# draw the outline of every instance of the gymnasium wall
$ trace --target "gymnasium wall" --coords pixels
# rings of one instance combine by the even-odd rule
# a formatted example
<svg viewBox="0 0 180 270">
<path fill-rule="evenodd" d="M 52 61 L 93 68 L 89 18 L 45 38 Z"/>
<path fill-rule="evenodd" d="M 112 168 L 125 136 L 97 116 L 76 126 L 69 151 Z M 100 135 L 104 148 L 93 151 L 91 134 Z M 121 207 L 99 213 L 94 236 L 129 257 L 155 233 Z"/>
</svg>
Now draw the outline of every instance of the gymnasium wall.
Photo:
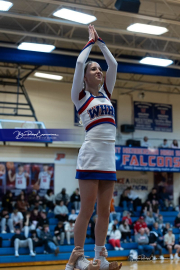
<svg viewBox="0 0 180 270">
<path fill-rule="evenodd" d="M 83 128 L 75 127 L 73 126 L 74 116 L 74 106 L 71 101 L 71 93 L 70 95 L 71 84 L 65 84 L 47 81 L 47 82 L 28 80 L 25 85 L 39 121 L 44 121 L 46 128 L 72 128 L 79 129 L 82 134 L 83 132 Z M 55 193 L 58 193 L 62 187 L 66 187 L 68 193 L 72 193 L 78 185 L 77 179 L 76 181 L 74 177 L 75 176 L 76 160 L 78 152 L 78 149 L 68 148 L 55 148 L 35 147 L 1 146 L 0 151 L 0 161 L 39 162 L 53 163 L 57 152 L 66 153 L 66 159 L 64 164 L 55 164 Z M 180 97 L 177 95 L 169 95 L 153 93 L 146 93 L 145 96 L 144 101 L 172 104 L 173 106 L 173 133 L 150 132 L 136 131 L 134 134 L 134 139 L 141 139 L 146 135 L 148 136 L 152 145 L 157 146 L 160 144 L 163 138 L 167 138 L 170 144 L 174 138 L 179 138 L 180 130 L 179 120 L 180 110 Z M 140 101 L 137 91 L 131 95 L 118 95 L 119 89 L 115 89 L 112 98 L 118 100 L 118 129 L 121 124 L 129 124 L 133 123 L 132 115 L 132 101 Z M 180 192 L 180 186 L 179 184 L 180 174 L 174 172 L 174 201 L 176 205 Z M 137 176 L 141 174 L 141 172 L 117 172 L 117 178 Z M 132 135 L 123 135 L 118 132 L 118 143 L 124 144 L 127 139 L 132 137 Z M 147 176 L 149 180 L 149 191 L 153 186 L 153 172 L 147 172 Z M 1 99 L 5 101 L 8 99 L 10 102 L 9 96 L 3 95 Z M 31 118 L 25 120 L 32 120 Z"/>
</svg>

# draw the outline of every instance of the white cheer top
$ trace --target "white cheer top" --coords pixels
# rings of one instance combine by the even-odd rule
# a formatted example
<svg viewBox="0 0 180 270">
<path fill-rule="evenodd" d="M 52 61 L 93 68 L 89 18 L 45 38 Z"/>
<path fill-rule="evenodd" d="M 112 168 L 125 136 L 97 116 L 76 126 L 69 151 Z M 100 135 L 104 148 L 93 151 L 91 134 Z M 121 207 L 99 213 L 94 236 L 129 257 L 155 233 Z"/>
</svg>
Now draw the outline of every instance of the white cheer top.
<svg viewBox="0 0 180 270">
<path fill-rule="evenodd" d="M 88 57 L 92 47 L 94 43 L 95 43 L 93 39 L 88 42 L 80 54 L 77 60 L 75 72 L 73 82 L 71 94 L 72 100 L 75 105 L 78 112 L 81 118 L 86 134 L 85 140 L 95 139 L 106 140 L 111 140 L 115 141 L 116 131 L 115 114 L 114 109 L 110 100 L 111 95 L 115 84 L 117 71 L 117 63 L 113 56 L 106 46 L 104 42 L 100 38 L 96 41 L 103 54 L 105 58 L 108 65 L 108 69 L 106 75 L 103 86 L 99 89 L 99 96 L 93 96 L 90 92 L 83 90 L 84 72 L 85 63 Z"/>
</svg>

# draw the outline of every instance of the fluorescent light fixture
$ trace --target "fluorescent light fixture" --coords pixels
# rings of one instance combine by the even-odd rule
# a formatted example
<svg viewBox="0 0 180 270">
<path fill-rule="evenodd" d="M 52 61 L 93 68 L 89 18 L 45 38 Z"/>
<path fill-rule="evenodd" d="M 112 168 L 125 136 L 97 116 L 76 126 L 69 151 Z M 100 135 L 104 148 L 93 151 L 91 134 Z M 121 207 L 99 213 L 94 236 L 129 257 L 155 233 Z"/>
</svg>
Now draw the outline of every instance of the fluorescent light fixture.
<svg viewBox="0 0 180 270">
<path fill-rule="evenodd" d="M 8 1 L 0 1 L 0 11 L 8 11 L 13 5 L 14 4 Z"/>
<path fill-rule="evenodd" d="M 54 16 L 62 18 L 68 20 L 84 24 L 88 24 L 98 19 L 94 16 L 87 14 L 79 12 L 64 8 L 63 8 L 59 10 L 52 14 L 54 15 Z"/>
<path fill-rule="evenodd" d="M 134 23 L 136 24 L 133 24 L 128 27 L 127 28 L 128 31 L 143 33 L 151 34 L 156 35 L 161 35 L 169 31 L 168 30 L 168 29 L 164 27 L 157 26 L 145 24 L 138 23 Z"/>
<path fill-rule="evenodd" d="M 46 52 L 50 52 L 54 50 L 55 48 L 55 46 L 53 45 L 42 44 L 36 43 L 32 43 L 25 42 L 21 43 L 18 47 L 18 49 L 31 51 Z"/>
<path fill-rule="evenodd" d="M 166 59 L 157 58 L 151 57 L 146 57 L 139 61 L 141 64 L 153 65 L 166 67 L 167 66 L 171 65 L 173 62 L 172 60 Z"/>
<path fill-rule="evenodd" d="M 37 72 L 33 75 L 36 77 L 48 79 L 55 80 L 61 80 L 64 78 L 62 76 L 45 73 Z"/>
</svg>

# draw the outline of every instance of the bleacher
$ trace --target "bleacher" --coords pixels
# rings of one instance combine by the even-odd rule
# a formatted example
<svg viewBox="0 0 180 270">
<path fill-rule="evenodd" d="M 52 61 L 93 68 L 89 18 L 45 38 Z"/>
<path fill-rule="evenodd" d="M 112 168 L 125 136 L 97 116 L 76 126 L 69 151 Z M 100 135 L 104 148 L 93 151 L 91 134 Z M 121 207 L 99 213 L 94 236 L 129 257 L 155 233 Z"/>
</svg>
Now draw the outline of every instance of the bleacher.
<svg viewBox="0 0 180 270">
<path fill-rule="evenodd" d="M 2 246 L 0 249 L 0 263 L 34 262 L 57 261 L 65 261 L 69 259 L 71 252 L 74 247 L 74 239 L 71 239 L 71 245 L 67 245 L 66 239 L 64 245 L 60 246 L 60 253 L 56 258 L 54 254 L 43 254 L 44 250 L 44 247 L 40 247 L 36 248 L 36 257 L 30 257 L 28 248 L 20 248 L 19 251 L 20 256 L 15 258 L 14 253 L 14 248 L 10 246 L 10 241 L 13 235 L 14 234 L 9 233 L 5 234 L 0 234 L 3 239 Z M 107 243 L 106 247 L 108 251 L 108 257 L 111 258 L 115 257 L 119 257 L 119 260 L 127 259 L 129 255 L 131 249 L 137 250 L 137 244 L 134 242 L 129 243 L 122 243 L 121 246 L 125 249 L 121 251 L 115 251 L 111 245 Z M 90 238 L 88 239 L 86 238 L 84 249 L 85 251 L 85 255 L 90 258 L 94 258 L 94 241 Z M 163 216 L 164 222 L 168 222 L 174 225 L 174 221 L 177 214 L 177 212 L 173 211 L 166 212 L 160 212 Z M 53 234 L 54 228 L 59 221 L 55 218 L 53 213 L 49 213 L 48 215 L 51 233 Z M 134 217 L 132 217 L 132 221 L 134 222 L 139 218 L 141 209 L 140 206 L 135 213 Z M 173 232 L 175 234 L 176 242 L 177 244 L 179 241 L 179 229 L 175 228 L 174 227 Z M 121 207 L 116 207 L 116 211 L 122 211 Z M 163 248 L 163 254 L 168 254 L 167 250 Z M 86 234 L 90 234 L 90 230 L 88 229 Z M 132 236 L 133 241 L 134 241 L 134 236 Z"/>
</svg>

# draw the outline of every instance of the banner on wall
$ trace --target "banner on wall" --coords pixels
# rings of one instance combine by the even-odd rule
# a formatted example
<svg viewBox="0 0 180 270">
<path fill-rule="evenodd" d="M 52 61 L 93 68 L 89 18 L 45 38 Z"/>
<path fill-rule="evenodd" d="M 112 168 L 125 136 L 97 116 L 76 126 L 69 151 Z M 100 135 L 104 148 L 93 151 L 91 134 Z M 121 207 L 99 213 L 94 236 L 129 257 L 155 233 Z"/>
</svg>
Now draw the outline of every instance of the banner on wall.
<svg viewBox="0 0 180 270">
<path fill-rule="evenodd" d="M 180 150 L 168 149 L 154 149 L 138 147 L 132 147 L 116 146 L 115 149 L 116 165 L 116 169 L 118 170 L 135 171 L 146 171 L 167 172 L 180 172 Z"/>
<path fill-rule="evenodd" d="M 36 163 L 38 164 L 11 162 L 3 162 L 5 163 L 0 163 L 0 198 L 9 190 L 13 193 L 13 197 L 16 197 L 21 194 L 21 190 L 24 190 L 26 194 L 30 194 L 34 189 L 38 195 L 39 193 L 39 196 L 44 196 L 47 192 L 48 188 L 54 190 L 54 164 L 44 164 Z"/>
<path fill-rule="evenodd" d="M 156 131 L 167 132 L 171 132 L 173 131 L 172 114 L 172 105 L 166 104 L 153 103 L 145 102 L 139 102 L 135 101 L 134 104 L 134 125 L 136 130 L 143 130 Z"/>
<path fill-rule="evenodd" d="M 165 172 L 154 172 L 154 185 L 157 189 L 158 193 L 160 194 L 164 192 L 168 194 L 170 200 L 173 200 L 173 173 Z"/>
<path fill-rule="evenodd" d="M 116 201 L 116 205 L 120 204 L 119 203 L 120 196 L 122 193 L 126 188 L 131 186 L 132 189 L 131 192 L 135 200 L 136 197 L 143 199 L 148 195 L 149 191 L 149 180 L 147 174 L 143 174 L 138 176 L 132 177 L 126 177 L 118 178 L 114 188 L 114 196 Z"/>
<path fill-rule="evenodd" d="M 77 111 L 75 105 L 74 107 L 74 126 L 83 126 L 79 124 L 80 121 L 80 117 Z M 115 121 L 117 124 L 117 100 L 113 99 L 111 99 L 111 102 L 114 108 L 115 114 Z"/>
</svg>

